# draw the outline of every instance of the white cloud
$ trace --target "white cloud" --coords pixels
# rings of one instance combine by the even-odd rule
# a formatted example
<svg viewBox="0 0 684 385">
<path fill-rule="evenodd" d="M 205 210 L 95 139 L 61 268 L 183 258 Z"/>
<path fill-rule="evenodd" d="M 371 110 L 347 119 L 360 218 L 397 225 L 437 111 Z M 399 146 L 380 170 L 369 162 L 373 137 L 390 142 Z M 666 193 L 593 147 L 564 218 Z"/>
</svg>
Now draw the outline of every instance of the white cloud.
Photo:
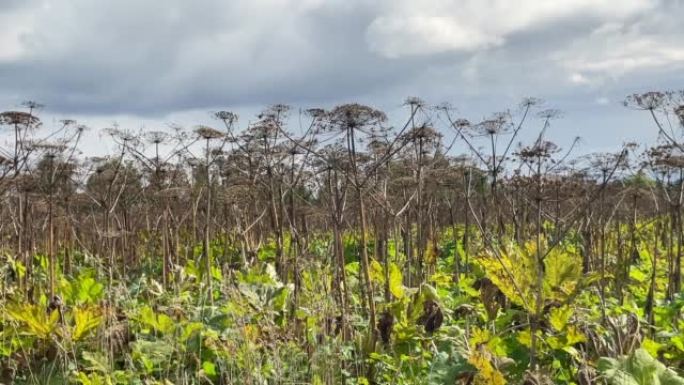
<svg viewBox="0 0 684 385">
<path fill-rule="evenodd" d="M 21 10 L 17 10 L 6 14 L 0 13 L 0 62 L 11 62 L 19 59 L 28 51 L 23 38 L 33 31 L 34 23 L 34 19 L 30 13 Z"/>
<path fill-rule="evenodd" d="M 642 23 L 629 26 L 610 24 L 598 28 L 585 38 L 579 38 L 570 46 L 555 53 L 555 58 L 565 70 L 570 73 L 574 83 L 581 84 L 593 84 L 620 79 L 627 75 L 642 71 L 661 70 L 684 67 L 684 46 L 681 45 L 682 31 L 661 30 L 653 32 L 644 32 L 647 26 Z"/>
<path fill-rule="evenodd" d="M 450 51 L 472 51 L 501 44 L 504 40 L 500 37 L 472 27 L 460 24 L 450 17 L 432 16 L 390 17 L 381 16 L 373 21 L 367 30 L 367 42 L 371 50 L 379 53 L 389 58 L 395 58 L 406 55 L 432 54 Z"/>
<path fill-rule="evenodd" d="M 626 0 L 618 3 L 610 0 L 559 0 L 551 1 L 521 0 L 513 2 L 509 0 L 463 0 L 459 1 L 395 0 L 395 4 L 385 12 L 375 18 L 366 31 L 367 44 L 371 50 L 389 58 L 397 58 L 403 56 L 432 54 L 450 51 L 474 51 L 500 45 L 513 33 L 520 32 L 542 25 L 578 16 L 606 21 L 622 20 L 652 8 L 657 4 L 657 0 Z"/>
<path fill-rule="evenodd" d="M 583 75 L 581 73 L 575 72 L 576 73 L 572 73 L 570 77 L 570 81 L 574 84 L 588 84 L 590 83 L 589 79 L 588 79 Z"/>
</svg>

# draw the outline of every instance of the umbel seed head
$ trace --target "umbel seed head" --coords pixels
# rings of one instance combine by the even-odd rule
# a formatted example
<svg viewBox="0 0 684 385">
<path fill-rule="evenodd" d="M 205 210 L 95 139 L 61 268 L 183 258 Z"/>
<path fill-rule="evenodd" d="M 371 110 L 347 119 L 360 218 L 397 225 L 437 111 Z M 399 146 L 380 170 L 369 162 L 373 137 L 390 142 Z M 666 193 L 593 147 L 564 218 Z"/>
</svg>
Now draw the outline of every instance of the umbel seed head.
<svg viewBox="0 0 684 385">
<path fill-rule="evenodd" d="M 220 131 L 210 127 L 201 125 L 202 126 L 197 126 L 194 131 L 200 137 L 207 140 L 221 138 L 225 135 Z"/>
</svg>

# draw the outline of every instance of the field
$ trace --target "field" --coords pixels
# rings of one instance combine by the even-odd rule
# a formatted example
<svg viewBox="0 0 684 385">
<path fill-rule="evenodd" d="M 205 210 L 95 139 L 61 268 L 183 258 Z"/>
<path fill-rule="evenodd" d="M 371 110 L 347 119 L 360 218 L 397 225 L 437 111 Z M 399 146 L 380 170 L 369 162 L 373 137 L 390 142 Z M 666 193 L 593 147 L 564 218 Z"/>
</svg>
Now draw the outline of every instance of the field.
<svg viewBox="0 0 684 385">
<path fill-rule="evenodd" d="M 684 293 L 682 289 L 684 150 L 679 133 L 684 122 L 684 101 L 681 93 L 652 92 L 627 97 L 625 105 L 652 117 L 653 146 L 626 143 L 614 153 L 576 155 L 575 142 L 562 149 L 549 140 L 557 113 L 534 98 L 477 123 L 464 120 L 450 106 L 430 106 L 416 98 L 406 99 L 404 116 L 388 118 L 383 112 L 358 103 L 301 112 L 283 105 L 270 106 L 246 125 L 228 110 L 212 113 L 211 125 L 140 132 L 114 127 L 102 131 L 102 139 L 116 146 L 117 152 L 93 158 L 82 145 L 89 128 L 71 120 L 42 125 L 40 104 L 28 101 L 22 110 L 0 113 L 6 143 L 0 150 L 0 384 L 180 384 L 577 384 L 684 385 Z M 519 144 L 525 131 L 537 140 Z"/>
</svg>

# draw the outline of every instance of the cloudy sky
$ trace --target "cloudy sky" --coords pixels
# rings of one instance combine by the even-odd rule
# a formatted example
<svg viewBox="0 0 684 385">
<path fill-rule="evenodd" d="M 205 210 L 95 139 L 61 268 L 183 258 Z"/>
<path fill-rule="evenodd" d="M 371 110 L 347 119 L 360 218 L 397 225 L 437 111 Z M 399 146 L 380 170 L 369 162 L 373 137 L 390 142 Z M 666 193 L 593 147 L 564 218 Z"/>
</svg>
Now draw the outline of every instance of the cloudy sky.
<svg viewBox="0 0 684 385">
<path fill-rule="evenodd" d="M 190 125 L 208 120 L 208 111 L 227 108 L 241 113 L 243 123 L 264 105 L 283 102 L 298 107 L 329 107 L 340 102 L 357 101 L 383 108 L 396 119 L 401 118 L 401 102 L 408 96 L 419 96 L 431 103 L 451 102 L 463 116 L 475 121 L 493 112 L 514 106 L 525 95 L 543 98 L 547 106 L 563 110 L 563 119 L 555 124 L 552 137 L 565 144 L 578 135 L 583 137 L 585 150 L 611 149 L 626 140 L 652 141 L 655 133 L 645 116 L 620 106 L 626 94 L 656 89 L 684 88 L 684 0 L 456 0 L 162 0 L 0 0 L 0 105 L 5 109 L 15 108 L 26 98 L 46 104 L 43 114 L 51 119 L 74 118 L 97 129 L 114 121 L 134 127 L 157 128 L 170 121 Z"/>
</svg>

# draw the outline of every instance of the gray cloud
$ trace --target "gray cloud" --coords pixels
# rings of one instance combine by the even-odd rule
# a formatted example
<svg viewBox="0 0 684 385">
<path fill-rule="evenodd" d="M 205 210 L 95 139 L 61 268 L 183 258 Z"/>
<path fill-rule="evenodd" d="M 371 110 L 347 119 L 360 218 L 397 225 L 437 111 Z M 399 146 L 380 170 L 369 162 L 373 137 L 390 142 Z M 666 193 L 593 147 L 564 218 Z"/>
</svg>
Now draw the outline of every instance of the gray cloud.
<svg viewBox="0 0 684 385">
<path fill-rule="evenodd" d="M 104 117 L 119 114 L 162 119 L 173 112 L 235 106 L 250 107 L 283 101 L 301 106 L 324 105 L 357 99 L 383 106 L 397 106 L 406 95 L 418 95 L 434 102 L 447 100 L 466 106 L 476 113 L 503 107 L 526 95 L 542 96 L 572 111 L 578 104 L 617 113 L 608 107 L 632 90 L 651 87 L 675 88 L 681 84 L 680 70 L 684 65 L 684 29 L 678 17 L 684 13 L 682 0 L 562 0 L 553 2 L 493 0 L 486 2 L 474 0 L 383 0 L 375 2 L 356 0 L 213 0 L 181 1 L 4 0 L 0 16 L 0 102 L 10 106 L 30 97 L 46 104 L 53 113 Z"/>
<path fill-rule="evenodd" d="M 100 3 L 77 0 L 56 2 L 48 9 L 36 9 L 34 29 L 21 35 L 22 53 L 0 65 L 0 79 L 12 90 L 21 90 L 43 100 L 54 109 L 102 113 L 123 111 L 160 113 L 215 104 L 258 103 L 264 100 L 290 99 L 294 102 L 339 97 L 352 97 L 388 83 L 406 65 L 368 54 L 362 43 L 364 26 L 371 16 L 345 6 L 330 8 L 311 3 L 271 1 L 259 6 L 246 2 L 206 1 L 192 4 L 181 1 L 167 1 L 162 8 L 135 1 Z"/>
</svg>

